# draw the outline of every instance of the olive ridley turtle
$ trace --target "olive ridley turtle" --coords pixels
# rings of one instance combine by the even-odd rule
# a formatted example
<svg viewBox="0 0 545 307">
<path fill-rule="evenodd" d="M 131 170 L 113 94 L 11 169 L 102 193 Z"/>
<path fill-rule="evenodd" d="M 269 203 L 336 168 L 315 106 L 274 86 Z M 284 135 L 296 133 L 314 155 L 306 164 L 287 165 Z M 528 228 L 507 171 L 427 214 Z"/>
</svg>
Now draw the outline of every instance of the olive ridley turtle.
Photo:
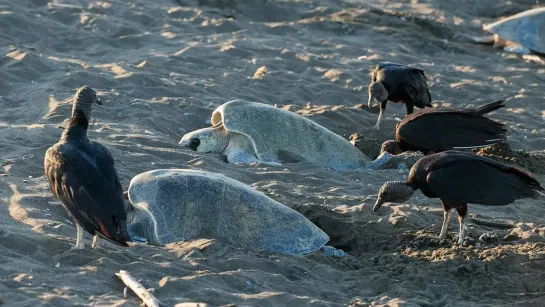
<svg viewBox="0 0 545 307">
<path fill-rule="evenodd" d="M 250 164 L 255 162 L 272 165 L 281 165 L 281 162 L 295 162 L 306 161 L 339 171 L 344 170 L 351 170 L 363 168 L 376 169 L 385 163 L 391 156 L 383 155 L 372 161 L 346 139 L 309 119 L 299 114 L 274 107 L 266 104 L 237 99 L 225 103 L 217 108 L 212 114 L 211 121 L 212 127 L 195 130 L 184 135 L 178 144 L 199 152 L 210 153 L 221 153 L 226 156 L 229 163 L 243 163 Z"/>
<path fill-rule="evenodd" d="M 301 214 L 255 190 L 243 183 L 223 175 L 203 171 L 180 169 L 158 169 L 142 173 L 132 178 L 127 194 L 129 201 L 132 205 L 127 214 L 129 232 L 134 236 L 146 239 L 150 245 L 162 246 L 169 243 L 195 239 L 214 239 L 232 246 L 257 250 L 263 249 L 275 253 L 300 255 L 320 250 L 327 255 L 343 256 L 345 252 L 325 245 L 329 240 L 328 235 Z"/>
<path fill-rule="evenodd" d="M 481 37 L 473 37 L 473 41 L 479 43 L 493 43 L 495 48 L 503 48 L 505 51 L 510 52 L 526 54 L 532 51 L 540 53 L 545 53 L 545 7 L 540 7 L 521 12 L 512 16 L 499 20 L 490 24 L 484 24 L 483 29 L 494 34 L 489 36 Z"/>
</svg>

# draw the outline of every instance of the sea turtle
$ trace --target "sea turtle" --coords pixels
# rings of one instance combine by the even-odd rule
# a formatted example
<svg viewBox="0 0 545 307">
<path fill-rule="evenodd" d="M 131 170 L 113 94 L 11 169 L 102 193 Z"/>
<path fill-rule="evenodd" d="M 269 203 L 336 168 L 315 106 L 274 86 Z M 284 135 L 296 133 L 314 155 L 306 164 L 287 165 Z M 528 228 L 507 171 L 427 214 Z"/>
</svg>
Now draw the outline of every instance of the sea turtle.
<svg viewBox="0 0 545 307">
<path fill-rule="evenodd" d="M 502 48 L 508 52 L 527 54 L 531 51 L 539 53 L 545 53 L 545 6 L 524 11 L 514 15 L 497 21 L 490 24 L 483 25 L 483 29 L 495 34 L 490 36 L 478 37 L 473 37 L 473 42 L 482 43 L 494 44 L 494 48 Z"/>
<path fill-rule="evenodd" d="M 127 194 L 131 206 L 127 214 L 129 233 L 136 238 L 145 238 L 150 245 L 160 246 L 169 243 L 202 238 L 214 239 L 232 246 L 254 250 L 264 249 L 272 253 L 290 254 L 299 255 L 321 250 L 327 255 L 343 256 L 345 252 L 325 245 L 329 240 L 328 235 L 301 214 L 255 190 L 243 183 L 223 175 L 202 171 L 182 169 L 158 169 L 139 174 L 132 179 Z"/>
<path fill-rule="evenodd" d="M 238 99 L 228 102 L 218 107 L 212 114 L 211 121 L 212 127 L 204 128 L 185 134 L 178 144 L 196 151 L 208 153 L 221 153 L 226 156 L 229 163 L 243 163 L 250 164 L 256 162 L 273 165 L 281 165 L 281 162 L 295 162 L 306 161 L 339 171 L 363 168 L 376 169 L 392 156 L 381 156 L 373 162 L 347 140 L 309 119 L 301 115 L 265 104 Z"/>
</svg>

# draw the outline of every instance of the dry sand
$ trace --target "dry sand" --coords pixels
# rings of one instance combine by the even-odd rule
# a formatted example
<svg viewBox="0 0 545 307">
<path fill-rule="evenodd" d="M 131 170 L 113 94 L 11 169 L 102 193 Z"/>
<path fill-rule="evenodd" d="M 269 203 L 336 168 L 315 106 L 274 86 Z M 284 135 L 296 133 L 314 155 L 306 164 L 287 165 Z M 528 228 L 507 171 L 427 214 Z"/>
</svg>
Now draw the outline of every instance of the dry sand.
<svg viewBox="0 0 545 307">
<path fill-rule="evenodd" d="M 140 300 L 131 294 L 124 300 L 123 286 L 113 275 L 121 269 L 127 270 L 147 287 L 156 288 L 155 295 L 169 307 L 184 302 L 199 302 L 214 306 L 233 304 L 239 306 L 334 306 L 351 304 L 361 306 L 545 306 L 545 204 L 527 199 L 499 209 L 470 205 L 470 214 L 485 220 L 500 220 L 514 225 L 508 230 L 471 224 L 469 232 L 475 238 L 486 232 L 498 235 L 502 241 L 467 247 L 454 247 L 457 222 L 453 217 L 448 242 L 438 245 L 421 237 L 439 234 L 442 214 L 438 199 L 425 199 L 419 191 L 408 203 L 384 206 L 377 216 L 371 210 L 379 186 L 385 181 L 402 178 L 396 170 L 337 173 L 304 163 L 272 167 L 227 165 L 219 155 L 203 155 L 180 148 L 177 144 L 184 132 L 205 127 L 213 108 L 236 97 L 276 105 L 301 113 L 345 137 L 357 132 L 369 140 L 368 155 L 377 155 L 381 141 L 393 137 L 394 117 L 403 117 L 405 108 L 390 103 L 380 132 L 372 129 L 378 110 L 354 107 L 367 101 L 368 71 L 379 61 L 395 61 L 425 68 L 435 106 L 473 107 L 499 98 L 512 97 L 507 107 L 489 115 L 508 124 L 512 149 L 524 149 L 531 155 L 545 154 L 545 66 L 485 46 L 468 42 L 468 35 L 484 35 L 480 24 L 533 7 L 537 1 L 472 0 L 384 1 L 350 1 L 182 0 L 183 8 L 175 0 L 73 1 L 18 0 L 0 2 L 1 79 L 0 86 L 0 157 L 4 160 L 0 183 L 0 264 L 0 290 L 5 306 L 138 306 Z M 78 87 L 86 84 L 99 91 L 105 106 L 95 109 L 89 136 L 110 148 L 125 188 L 134 175 L 154 168 L 190 168 L 222 173 L 245 183 L 306 215 L 331 236 L 331 244 L 349 251 L 350 256 L 340 259 L 314 255 L 297 257 L 248 252 L 207 240 L 174 244 L 161 248 L 142 246 L 124 249 L 102 241 L 101 249 L 69 250 L 75 243 L 75 225 L 49 191 L 42 166 L 45 150 L 59 138 L 63 121 L 69 117 L 71 105 L 65 103 Z M 545 168 L 539 163 L 531 169 L 543 185 Z M 269 73 L 252 78 L 261 66 L 267 66 Z"/>
</svg>

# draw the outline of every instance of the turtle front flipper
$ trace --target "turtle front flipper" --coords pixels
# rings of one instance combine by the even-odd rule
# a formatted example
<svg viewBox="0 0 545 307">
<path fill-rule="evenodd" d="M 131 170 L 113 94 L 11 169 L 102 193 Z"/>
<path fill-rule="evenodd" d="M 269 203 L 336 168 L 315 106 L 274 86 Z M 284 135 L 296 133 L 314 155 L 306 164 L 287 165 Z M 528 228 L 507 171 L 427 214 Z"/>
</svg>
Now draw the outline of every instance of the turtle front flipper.
<svg viewBox="0 0 545 307">
<path fill-rule="evenodd" d="M 531 50 L 521 45 L 512 45 L 510 46 L 506 46 L 502 49 L 505 51 L 510 53 L 514 53 L 524 55 L 530 54 L 531 52 Z"/>
<path fill-rule="evenodd" d="M 494 35 L 489 35 L 487 36 L 474 36 L 471 38 L 475 43 L 488 44 L 492 44 L 495 42 L 495 38 Z"/>
<path fill-rule="evenodd" d="M 136 243 L 140 243 L 147 244 L 149 243 L 147 239 L 143 237 L 138 235 L 138 231 L 136 231 L 135 226 L 135 225 L 128 224 L 127 226 L 127 230 L 129 235 L 130 242 Z"/>
<path fill-rule="evenodd" d="M 323 253 L 326 256 L 343 257 L 348 255 L 346 252 L 340 249 L 335 248 L 331 246 L 323 246 L 319 251 Z"/>
<path fill-rule="evenodd" d="M 387 152 L 384 152 L 366 167 L 371 170 L 382 169 L 393 169 L 395 168 L 400 169 L 399 165 L 404 165 L 408 171 L 418 160 L 425 156 L 420 152 L 416 152 L 409 151 L 396 155 L 392 155 Z"/>
<path fill-rule="evenodd" d="M 391 159 L 395 156 L 387 152 L 384 152 L 378 156 L 375 160 L 371 162 L 367 165 L 367 169 L 374 170 L 380 169 L 383 166 Z"/>
<path fill-rule="evenodd" d="M 243 149 L 235 149 L 228 152 L 227 157 L 227 161 L 230 163 L 238 163 L 247 164 L 258 163 L 266 165 L 279 166 L 281 166 L 281 163 L 269 161 L 264 161 L 259 159 L 254 155 L 250 153 Z"/>
<path fill-rule="evenodd" d="M 259 159 L 253 155 L 242 149 L 231 149 L 227 154 L 227 162 L 230 163 L 240 163 L 245 164 L 260 163 Z"/>
</svg>

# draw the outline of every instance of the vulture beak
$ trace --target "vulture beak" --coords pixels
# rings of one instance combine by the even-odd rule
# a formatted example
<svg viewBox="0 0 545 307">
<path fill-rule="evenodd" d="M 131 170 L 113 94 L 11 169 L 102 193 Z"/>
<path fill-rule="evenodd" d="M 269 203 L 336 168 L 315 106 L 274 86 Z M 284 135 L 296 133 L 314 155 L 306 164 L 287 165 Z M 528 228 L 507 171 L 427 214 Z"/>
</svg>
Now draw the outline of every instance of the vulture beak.
<svg viewBox="0 0 545 307">
<path fill-rule="evenodd" d="M 373 212 L 376 213 L 377 213 L 378 209 L 381 207 L 384 202 L 383 203 L 382 199 L 378 198 L 373 208 Z"/>
<path fill-rule="evenodd" d="M 102 102 L 98 97 L 95 101 L 96 104 L 100 106 L 104 105 L 103 104 Z"/>
</svg>

